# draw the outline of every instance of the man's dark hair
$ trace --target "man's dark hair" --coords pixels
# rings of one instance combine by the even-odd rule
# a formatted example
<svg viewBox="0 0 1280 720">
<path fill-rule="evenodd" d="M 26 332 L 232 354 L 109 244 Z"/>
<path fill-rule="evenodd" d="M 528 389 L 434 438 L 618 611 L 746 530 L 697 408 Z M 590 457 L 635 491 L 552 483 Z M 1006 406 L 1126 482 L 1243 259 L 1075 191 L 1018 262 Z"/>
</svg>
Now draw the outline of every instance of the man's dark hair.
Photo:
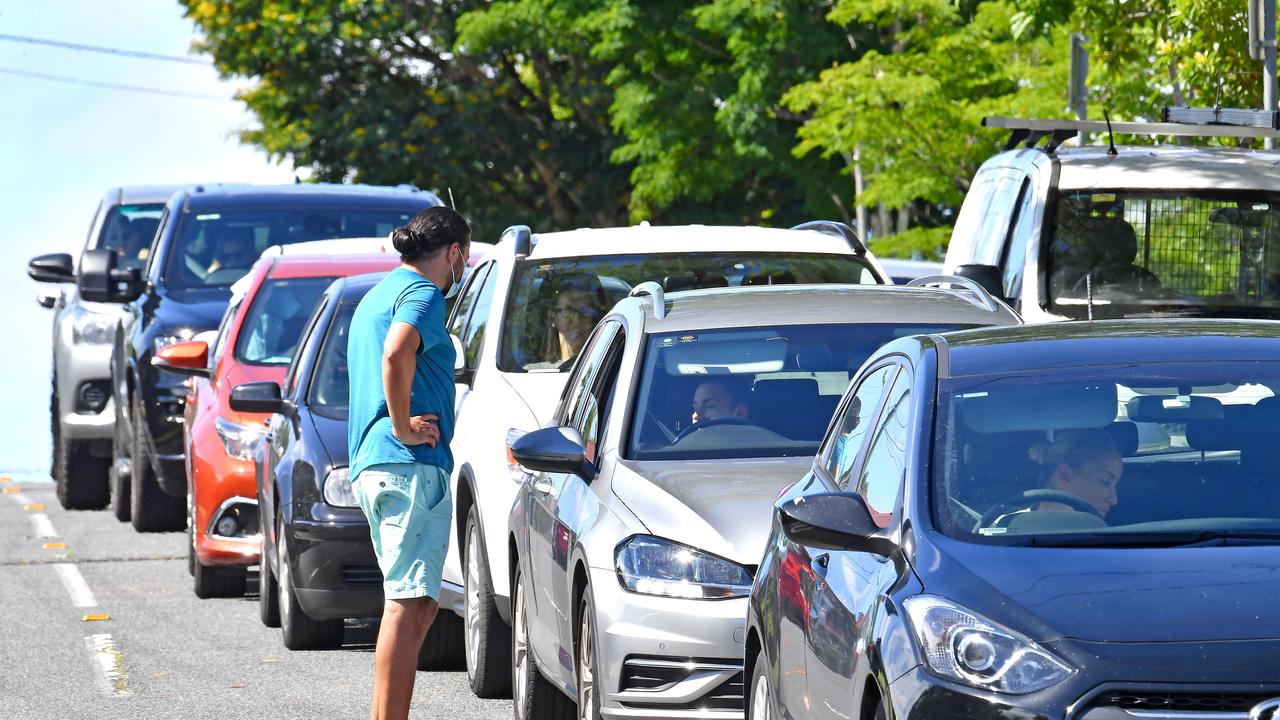
<svg viewBox="0 0 1280 720">
<path fill-rule="evenodd" d="M 422 210 L 406 225 L 395 229 L 391 234 L 392 246 L 400 253 L 402 262 L 413 263 L 432 256 L 456 242 L 464 247 L 470 243 L 470 228 L 466 220 L 458 213 L 452 209 L 444 206 L 437 206 Z"/>
</svg>

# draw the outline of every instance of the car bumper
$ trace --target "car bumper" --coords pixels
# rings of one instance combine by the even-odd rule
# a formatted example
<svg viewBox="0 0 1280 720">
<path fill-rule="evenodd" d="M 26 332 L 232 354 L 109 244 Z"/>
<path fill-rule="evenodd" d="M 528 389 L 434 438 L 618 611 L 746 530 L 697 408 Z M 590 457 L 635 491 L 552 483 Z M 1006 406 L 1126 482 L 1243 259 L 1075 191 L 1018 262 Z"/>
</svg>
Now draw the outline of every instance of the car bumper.
<svg viewBox="0 0 1280 720">
<path fill-rule="evenodd" d="M 724 720 L 743 717 L 743 659 L 748 598 L 708 601 L 660 597 L 629 592 L 621 588 L 613 570 L 592 568 L 591 575 L 599 647 L 598 664 L 603 716 L 615 718 L 685 717 Z"/>
<path fill-rule="evenodd" d="M 110 370 L 111 345 L 66 345 L 58 349 L 56 376 L 58 403 L 58 413 L 63 437 L 74 441 L 91 440 L 110 440 L 113 435 L 115 416 L 115 407 L 111 397 Z M 91 386 L 106 399 L 100 409 L 94 410 L 82 397 Z"/>
<path fill-rule="evenodd" d="M 223 456 L 210 463 L 202 459 L 198 450 L 193 459 L 193 497 L 196 505 L 193 524 L 195 553 L 201 565 L 251 565 L 259 562 L 262 542 L 257 514 L 256 484 L 253 464 Z M 226 516 L 236 519 L 239 526 L 232 537 L 218 534 L 217 523 Z"/>
</svg>

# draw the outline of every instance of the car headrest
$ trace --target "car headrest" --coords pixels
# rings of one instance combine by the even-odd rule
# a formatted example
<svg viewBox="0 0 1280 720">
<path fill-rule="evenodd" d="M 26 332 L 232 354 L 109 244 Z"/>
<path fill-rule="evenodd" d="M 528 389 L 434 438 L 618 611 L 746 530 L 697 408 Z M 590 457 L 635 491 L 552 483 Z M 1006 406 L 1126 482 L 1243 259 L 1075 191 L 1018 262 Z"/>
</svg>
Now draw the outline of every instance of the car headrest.
<svg viewBox="0 0 1280 720">
<path fill-rule="evenodd" d="M 1130 398 L 1127 403 L 1127 414 L 1130 420 L 1137 422 L 1158 423 L 1177 423 L 1195 420 L 1221 420 L 1224 416 L 1222 403 L 1215 398 L 1202 396 L 1192 396 L 1183 401 L 1172 395 L 1147 395 Z"/>
<path fill-rule="evenodd" d="M 1117 409 L 1116 385 L 1109 383 L 1099 386 L 1089 386 L 1056 384 L 1021 386 L 1016 391 L 1000 390 L 958 398 L 962 421 L 971 430 L 986 433 L 1089 427 L 1101 427 L 1115 420 Z"/>
<path fill-rule="evenodd" d="M 1120 219 L 1116 219 L 1105 223 L 1099 229 L 1097 240 L 1100 259 L 1104 265 L 1127 265 L 1132 263 L 1136 257 L 1138 248 L 1135 230 L 1128 222 Z"/>
<path fill-rule="evenodd" d="M 1109 424 L 1103 428 L 1111 437 L 1118 451 L 1125 457 L 1136 454 L 1139 444 L 1139 435 L 1136 424 L 1132 422 L 1119 421 Z"/>
<path fill-rule="evenodd" d="M 666 292 L 706 288 L 728 287 L 729 283 L 725 276 L 717 274 L 696 275 L 692 272 L 665 276 L 662 285 Z"/>
<path fill-rule="evenodd" d="M 772 408 L 780 409 L 811 400 L 819 395 L 819 389 L 817 380 L 810 378 L 781 379 L 761 380 L 755 383 L 752 393 L 753 398 L 757 406 L 765 409 Z"/>
<path fill-rule="evenodd" d="M 796 284 L 796 278 L 794 273 L 789 270 L 783 270 L 778 272 L 762 273 L 747 276 L 743 281 L 743 285 L 751 286 L 789 284 Z"/>
</svg>

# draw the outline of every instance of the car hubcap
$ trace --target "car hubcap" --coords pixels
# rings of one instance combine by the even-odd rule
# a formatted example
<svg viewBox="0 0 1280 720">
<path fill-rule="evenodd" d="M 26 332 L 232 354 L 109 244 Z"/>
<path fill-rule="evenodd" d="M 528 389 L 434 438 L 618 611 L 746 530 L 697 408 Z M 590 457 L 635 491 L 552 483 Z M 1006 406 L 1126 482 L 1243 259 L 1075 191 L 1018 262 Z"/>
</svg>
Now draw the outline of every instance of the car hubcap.
<svg viewBox="0 0 1280 720">
<path fill-rule="evenodd" d="M 760 676 L 756 682 L 752 692 L 751 705 L 752 710 L 751 715 L 752 720 L 770 720 L 771 717 L 768 698 L 768 673 L 766 672 Z"/>
<path fill-rule="evenodd" d="M 523 592 L 518 584 L 515 590 L 516 596 L 515 609 L 515 618 L 513 638 L 513 665 L 515 672 L 514 702 L 517 717 L 524 718 L 526 711 L 526 699 L 529 671 L 526 619 Z"/>
<path fill-rule="evenodd" d="M 287 560 L 287 551 L 284 544 L 283 534 L 281 533 L 279 539 L 281 544 L 278 549 L 279 557 L 278 589 L 279 609 L 283 627 L 290 627 L 292 610 L 290 604 L 292 591 Z"/>
<path fill-rule="evenodd" d="M 594 676 L 593 672 L 594 652 L 594 644 L 591 615 L 589 609 L 583 614 L 579 645 L 578 682 L 578 717 L 582 720 L 593 718 L 594 690 Z"/>
<path fill-rule="evenodd" d="M 472 525 L 466 539 L 467 566 L 465 594 L 466 598 L 466 606 L 464 615 L 467 669 L 470 676 L 474 677 L 478 664 L 480 637 L 479 617 L 481 600 L 480 591 L 479 545 L 475 526 Z"/>
</svg>

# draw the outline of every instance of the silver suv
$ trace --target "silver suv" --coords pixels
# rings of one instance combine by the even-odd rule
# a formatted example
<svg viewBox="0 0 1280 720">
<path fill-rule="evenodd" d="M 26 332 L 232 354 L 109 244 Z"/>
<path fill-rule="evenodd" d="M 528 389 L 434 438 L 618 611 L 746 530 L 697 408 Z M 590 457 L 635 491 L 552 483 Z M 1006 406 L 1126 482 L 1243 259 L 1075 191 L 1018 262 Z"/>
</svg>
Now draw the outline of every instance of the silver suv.
<svg viewBox="0 0 1280 720">
<path fill-rule="evenodd" d="M 741 718 L 743 713 L 743 661 L 748 594 L 769 531 L 773 499 L 806 473 L 853 374 L 879 346 L 898 337 L 978 326 L 1018 324 L 1017 315 L 969 281 L 956 290 L 882 286 L 807 286 L 740 288 L 664 294 L 656 282 L 639 286 L 601 321 L 579 356 L 549 426 L 516 439 L 510 451 L 527 473 L 510 514 L 508 543 L 513 579 L 513 683 L 517 720 L 562 717 L 576 699 L 579 718 Z M 859 410 L 864 432 L 878 406 Z M 944 279 L 929 276 L 914 283 L 941 283 Z"/>
<path fill-rule="evenodd" d="M 111 401 L 110 368 L 111 345 L 122 311 L 121 305 L 81 300 L 75 284 L 77 261 L 68 253 L 53 253 L 31 259 L 28 268 L 29 277 L 52 286 L 38 294 L 38 303 L 53 310 L 52 377 L 50 404 L 53 455 L 51 473 L 56 483 L 58 499 L 66 509 L 99 509 L 107 506 L 110 498 L 108 473 L 111 462 L 111 445 L 115 414 Z M 179 186 L 136 186 L 111 189 L 101 200 L 93 218 L 84 249 L 110 249 L 118 255 L 120 267 L 142 267 L 166 202 Z"/>
</svg>

